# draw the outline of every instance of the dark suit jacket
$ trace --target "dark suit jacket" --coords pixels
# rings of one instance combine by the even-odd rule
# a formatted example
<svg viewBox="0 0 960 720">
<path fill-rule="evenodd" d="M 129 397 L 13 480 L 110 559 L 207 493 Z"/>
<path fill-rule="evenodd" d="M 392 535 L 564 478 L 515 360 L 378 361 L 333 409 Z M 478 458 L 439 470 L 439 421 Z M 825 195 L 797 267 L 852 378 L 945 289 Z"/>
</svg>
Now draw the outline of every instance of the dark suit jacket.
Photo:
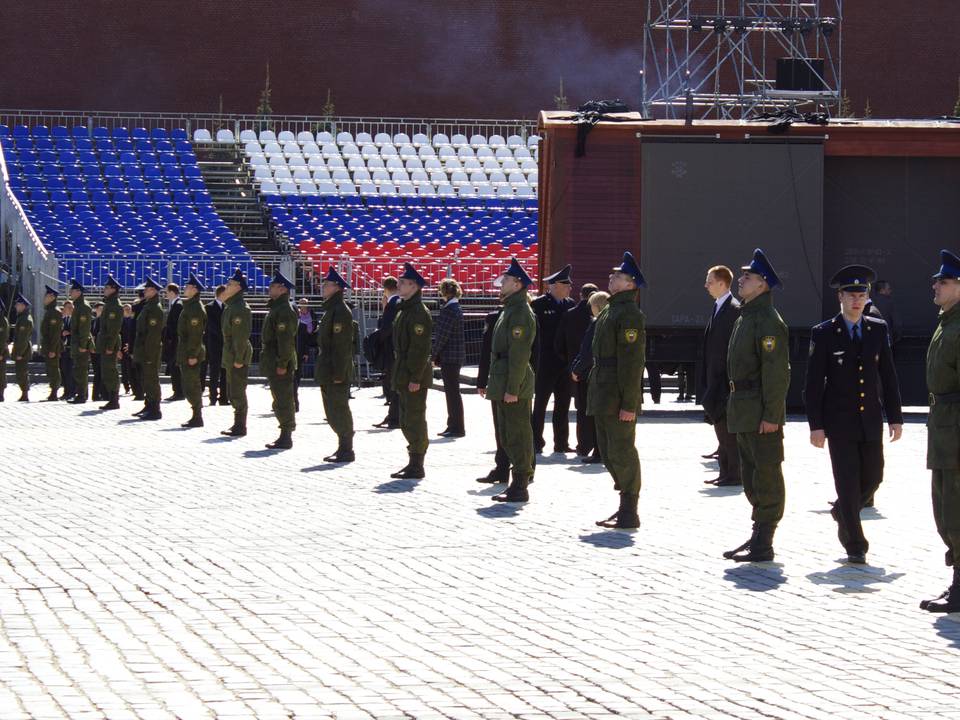
<svg viewBox="0 0 960 720">
<path fill-rule="evenodd" d="M 167 315 L 162 338 L 162 358 L 165 363 L 171 363 L 175 361 L 178 342 L 178 333 L 177 329 L 179 316 L 182 311 L 182 302 L 179 297 L 171 303 Z"/>
<path fill-rule="evenodd" d="M 595 318 L 591 318 L 582 339 L 579 350 L 571 364 L 571 371 L 577 375 L 580 383 L 586 383 L 588 379 L 588 375 L 594 364 L 592 350 L 592 342 L 594 337 L 596 324 Z"/>
<path fill-rule="evenodd" d="M 437 364 L 443 365 L 447 364 L 452 365 L 463 366 L 466 360 L 465 337 L 463 325 L 463 313 L 459 302 L 446 302 L 439 312 L 433 330 L 433 345 L 431 353 L 432 357 Z"/>
<path fill-rule="evenodd" d="M 707 324 L 704 334 L 702 358 L 698 368 L 698 399 L 711 422 L 722 420 L 725 415 L 729 388 L 729 379 L 727 371 L 727 355 L 729 342 L 735 322 L 739 316 L 740 302 L 731 295 Z"/>
<path fill-rule="evenodd" d="M 478 367 L 478 372 L 477 385 L 478 389 L 486 388 L 488 379 L 491 360 L 492 340 L 493 330 L 496 322 L 502 312 L 502 308 L 486 314 L 484 321 L 484 329 L 481 341 L 480 353 Z"/>
<path fill-rule="evenodd" d="M 216 357 L 221 357 L 223 345 L 222 322 L 223 307 L 214 300 L 206 304 L 207 321 L 205 332 L 205 345 L 208 355 L 212 355 Z"/>
<path fill-rule="evenodd" d="M 554 340 L 554 350 L 568 369 L 572 369 L 573 363 L 581 349 L 582 342 L 592 319 L 592 314 L 587 300 L 581 300 L 577 305 L 562 314 Z"/>
<path fill-rule="evenodd" d="M 393 332 L 393 323 L 398 311 L 401 300 L 400 295 L 394 295 L 388 301 L 377 323 L 378 339 L 381 349 L 380 355 L 381 369 L 385 370 L 393 365 L 394 361 Z"/>
<path fill-rule="evenodd" d="M 560 371 L 567 372 L 569 361 L 564 361 L 553 351 L 555 346 L 554 341 L 561 318 L 565 312 L 575 306 L 575 302 L 570 298 L 558 303 L 551 295 L 545 294 L 534 299 L 531 303 L 531 307 L 537 319 L 537 336 L 539 340 L 535 366 L 537 374 L 554 375 Z"/>
<path fill-rule="evenodd" d="M 132 316 L 122 318 L 121 331 L 121 341 L 124 354 L 132 353 L 135 342 L 136 328 L 136 321 Z"/>
<path fill-rule="evenodd" d="M 901 401 L 897 377 L 886 325 L 883 321 L 864 315 L 862 322 L 862 339 L 859 354 L 841 314 L 814 327 L 811 336 L 810 352 L 804 394 L 810 430 L 824 430 L 827 437 L 839 440 L 857 441 L 861 439 L 880 441 L 882 437 L 884 413 L 890 424 L 902 423 Z"/>
</svg>

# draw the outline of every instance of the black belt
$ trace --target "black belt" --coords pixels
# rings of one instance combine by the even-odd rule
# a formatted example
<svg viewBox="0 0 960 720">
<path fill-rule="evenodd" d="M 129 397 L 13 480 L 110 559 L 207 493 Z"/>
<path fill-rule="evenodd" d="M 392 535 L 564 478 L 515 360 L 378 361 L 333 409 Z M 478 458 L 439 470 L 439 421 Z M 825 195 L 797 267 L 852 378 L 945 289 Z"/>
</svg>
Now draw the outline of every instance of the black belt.
<svg viewBox="0 0 960 720">
<path fill-rule="evenodd" d="M 494 360 L 498 360 L 505 359 L 509 358 L 509 353 L 504 353 L 494 352 L 493 355 Z"/>
<path fill-rule="evenodd" d="M 937 404 L 953 404 L 960 403 L 960 392 L 955 392 L 951 393 L 943 393 L 941 394 L 929 393 L 929 405 L 932 407 Z"/>
<path fill-rule="evenodd" d="M 729 381 L 729 386 L 730 392 L 743 391 L 759 388 L 760 383 L 754 380 L 744 379 L 746 380 Z"/>
<path fill-rule="evenodd" d="M 598 367 L 617 367 L 617 357 L 610 357 L 608 358 L 601 358 L 595 359 L 595 365 Z"/>
</svg>

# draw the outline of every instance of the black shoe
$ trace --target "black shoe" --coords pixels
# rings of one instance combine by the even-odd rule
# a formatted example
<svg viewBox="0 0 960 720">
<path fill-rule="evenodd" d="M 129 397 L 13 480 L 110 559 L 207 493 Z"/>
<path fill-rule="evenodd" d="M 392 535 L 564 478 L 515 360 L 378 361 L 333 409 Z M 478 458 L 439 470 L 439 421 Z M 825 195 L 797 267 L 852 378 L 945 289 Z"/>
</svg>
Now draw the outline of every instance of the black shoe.
<svg viewBox="0 0 960 720">
<path fill-rule="evenodd" d="M 22 392 L 21 396 L 18 400 L 18 402 L 29 402 L 29 399 L 28 394 L 26 391 Z"/>
<path fill-rule="evenodd" d="M 598 454 L 591 454 L 581 459 L 581 463 L 588 464 L 602 464 L 604 459 Z"/>
<path fill-rule="evenodd" d="M 185 395 L 176 393 L 165 399 L 165 403 L 166 402 L 180 401 L 185 399 Z"/>
<path fill-rule="evenodd" d="M 390 475 L 391 478 L 400 479 L 421 479 L 425 477 L 425 471 L 423 465 L 424 454 L 410 453 L 408 465 L 396 472 Z"/>
<path fill-rule="evenodd" d="M 640 524 L 637 509 L 638 497 L 621 492 L 620 495 L 620 504 L 618 511 L 605 520 L 595 522 L 596 526 L 614 529 L 633 529 L 638 528 Z"/>
<path fill-rule="evenodd" d="M 568 446 L 554 446 L 553 453 L 559 453 L 566 454 L 576 452 Z"/>
<path fill-rule="evenodd" d="M 162 419 L 162 414 L 160 409 L 159 402 L 151 403 L 147 406 L 146 411 L 140 416 L 140 420 L 147 421 L 153 421 Z"/>
<path fill-rule="evenodd" d="M 86 398 L 83 398 L 76 396 L 74 397 L 67 402 L 70 404 L 85 404 L 86 402 Z"/>
<path fill-rule="evenodd" d="M 772 523 L 756 523 L 753 535 L 747 546 L 731 553 L 724 553 L 724 556 L 737 562 L 768 562 L 774 560 L 774 551 L 772 543 L 776 525 Z"/>
<path fill-rule="evenodd" d="M 742 481 L 734 479 L 725 479 L 716 481 L 714 484 L 718 487 L 731 487 L 733 486 L 742 487 Z"/>
<path fill-rule="evenodd" d="M 279 450 L 292 448 L 292 433 L 288 430 L 281 430 L 280 435 L 274 442 L 265 444 L 266 449 L 277 449 Z"/>
<path fill-rule="evenodd" d="M 717 485 L 721 482 L 721 478 L 717 477 L 718 478 L 712 478 L 704 481 L 704 484 L 713 485 Z"/>
<path fill-rule="evenodd" d="M 503 484 L 508 482 L 509 478 L 509 469 L 505 469 L 501 470 L 496 468 L 489 472 L 486 476 L 476 479 L 476 482 L 487 484 Z"/>
<path fill-rule="evenodd" d="M 702 455 L 701 457 L 705 459 L 718 459 L 719 457 L 719 450 L 717 450 L 709 454 Z"/>
<path fill-rule="evenodd" d="M 186 422 L 181 424 L 181 427 L 187 428 L 204 427 L 204 422 L 201 414 L 199 411 L 195 411 L 191 418 Z"/>
<path fill-rule="evenodd" d="M 866 564 L 866 557 L 864 553 L 849 553 L 847 558 L 847 562 L 853 564 L 859 564 L 861 565 Z"/>
<path fill-rule="evenodd" d="M 53 391 L 44 399 L 40 402 L 45 402 L 56 401 L 60 399 L 58 396 L 57 391 Z"/>
<path fill-rule="evenodd" d="M 390 418 L 386 418 L 379 423 L 374 424 L 373 427 L 383 429 L 395 429 L 399 428 L 399 422 L 390 419 Z"/>
<path fill-rule="evenodd" d="M 437 434 L 441 437 L 448 438 L 461 438 L 466 436 L 464 431 L 446 430 Z"/>
<path fill-rule="evenodd" d="M 119 409 L 120 407 L 118 400 L 119 394 L 115 392 L 108 400 L 108 402 L 104 405 L 100 406 L 100 411 L 106 411 Z"/>
<path fill-rule="evenodd" d="M 324 462 L 341 464 L 339 463 L 347 463 L 355 461 L 355 454 L 352 448 L 338 447 L 336 452 L 323 458 Z"/>
<path fill-rule="evenodd" d="M 247 432 L 245 427 L 241 427 L 233 426 L 227 430 L 221 431 L 220 435 L 231 437 L 241 437 L 246 436 Z"/>
<path fill-rule="evenodd" d="M 521 474 L 514 470 L 511 475 L 511 481 L 505 493 L 493 496 L 492 499 L 497 502 L 525 502 L 529 501 L 529 495 L 528 490 L 529 478 Z"/>
<path fill-rule="evenodd" d="M 229 399 L 221 398 L 219 401 L 219 405 L 222 406 L 228 406 L 231 404 L 230 403 Z"/>
<path fill-rule="evenodd" d="M 67 402 L 73 399 L 76 396 L 72 393 L 67 393 L 61 396 L 60 396 L 59 400 Z"/>
<path fill-rule="evenodd" d="M 921 607 L 929 612 L 936 613 L 955 613 L 960 612 L 960 565 L 953 566 L 953 580 L 950 586 L 945 593 L 935 600 L 926 601 L 926 606 L 921 602 Z"/>
</svg>

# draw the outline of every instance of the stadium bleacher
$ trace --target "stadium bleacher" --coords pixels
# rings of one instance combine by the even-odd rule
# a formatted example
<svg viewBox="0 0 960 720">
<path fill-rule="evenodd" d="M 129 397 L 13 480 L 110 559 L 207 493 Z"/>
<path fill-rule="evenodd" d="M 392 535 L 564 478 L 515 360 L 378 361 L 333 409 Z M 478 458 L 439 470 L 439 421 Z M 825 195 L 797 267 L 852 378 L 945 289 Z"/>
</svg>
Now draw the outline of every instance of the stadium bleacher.
<svg viewBox="0 0 960 720">
<path fill-rule="evenodd" d="M 156 272 L 160 264 L 135 264 L 109 256 L 140 255 L 211 257 L 211 262 L 184 261 L 176 265 L 172 275 L 178 279 L 195 271 L 206 283 L 215 284 L 231 273 L 237 261 L 252 261 L 249 254 L 217 214 L 202 178 L 192 146 L 185 130 L 107 128 L 26 126 L 0 126 L 0 135 L 11 187 L 44 244 L 59 257 L 90 255 L 89 261 L 60 265 L 61 281 L 78 274 L 84 283 L 99 286 L 110 273 L 122 284 L 132 286 L 142 281 L 144 272 Z M 268 278 L 254 271 L 251 283 L 263 289 Z"/>
</svg>

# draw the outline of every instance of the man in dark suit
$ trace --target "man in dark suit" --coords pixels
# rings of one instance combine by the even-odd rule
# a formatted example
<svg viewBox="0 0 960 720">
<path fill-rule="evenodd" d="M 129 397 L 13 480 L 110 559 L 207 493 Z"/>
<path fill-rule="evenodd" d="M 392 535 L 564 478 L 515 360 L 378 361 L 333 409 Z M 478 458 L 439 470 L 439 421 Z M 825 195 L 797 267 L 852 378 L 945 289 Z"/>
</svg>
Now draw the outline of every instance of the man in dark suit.
<svg viewBox="0 0 960 720">
<path fill-rule="evenodd" d="M 853 265 L 842 268 L 831 280 L 830 287 L 837 289 L 842 312 L 812 329 L 805 389 L 805 399 L 812 444 L 821 449 L 827 439 L 838 498 L 831 513 L 838 525 L 838 535 L 851 563 L 865 564 L 868 546 L 860 521 L 860 511 L 882 481 L 884 463 L 883 450 L 883 420 L 886 415 L 891 441 L 899 440 L 902 432 L 901 402 L 896 372 L 886 325 L 883 321 L 863 313 L 875 274 L 869 267 Z"/>
<path fill-rule="evenodd" d="M 122 308 L 123 316 L 121 327 L 121 378 L 126 394 L 136 387 L 133 369 L 133 360 L 132 353 L 135 342 L 135 332 L 136 322 L 134 316 L 132 304 L 124 304 Z"/>
<path fill-rule="evenodd" d="M 532 421 L 535 449 L 538 454 L 543 453 L 545 448 L 544 429 L 547 405 L 552 395 L 554 400 L 552 420 L 554 452 L 562 453 L 573 452 L 569 447 L 569 409 L 572 385 L 568 363 L 563 361 L 554 351 L 556 334 L 561 318 L 566 311 L 574 307 L 576 303 L 569 297 L 572 288 L 571 265 L 567 266 L 543 279 L 547 287 L 546 293 L 533 300 L 531 306 L 537 321 L 537 336 L 540 350 L 537 354 L 535 368 L 535 394 L 532 413 Z"/>
<path fill-rule="evenodd" d="M 207 356 L 208 390 L 210 405 L 230 405 L 226 386 L 226 370 L 221 366 L 223 346 L 222 320 L 223 308 L 222 294 L 226 289 L 224 285 L 218 285 L 215 291 L 215 299 L 205 306 L 207 317 L 205 332 L 205 344 Z"/>
<path fill-rule="evenodd" d="M 739 316 L 740 303 L 731 293 L 733 274 L 729 267 L 718 265 L 708 270 L 704 286 L 714 301 L 704 335 L 702 360 L 699 364 L 698 391 L 698 400 L 703 407 L 707 418 L 714 428 L 718 443 L 719 476 L 705 482 L 719 486 L 742 486 L 736 434 L 727 431 L 726 410 L 729 393 L 729 379 L 727 369 L 727 351 L 734 324 Z"/>
<path fill-rule="evenodd" d="M 71 353 L 71 328 L 73 309 L 73 302 L 67 299 L 62 307 L 63 324 L 61 334 L 63 343 L 60 360 L 60 367 L 63 389 L 61 400 L 70 400 L 75 396 L 76 388 L 73 372 L 73 363 Z"/>
<path fill-rule="evenodd" d="M 573 363 L 580 351 L 582 342 L 592 319 L 591 309 L 588 303 L 590 297 L 599 289 L 593 283 L 585 283 L 580 289 L 580 302 L 574 307 L 566 311 L 561 317 L 554 340 L 554 351 L 565 364 L 568 372 L 573 372 Z M 586 397 L 587 383 L 585 374 L 580 380 L 573 382 L 573 397 L 576 410 L 576 432 L 577 444 L 575 449 L 578 455 L 588 457 L 594 450 L 595 429 L 592 417 L 586 415 Z"/>
<path fill-rule="evenodd" d="M 169 304 L 169 308 L 162 336 L 162 359 L 166 366 L 166 372 L 170 376 L 173 394 L 165 400 L 170 401 L 177 401 L 186 399 L 182 388 L 180 367 L 176 362 L 178 341 L 178 323 L 180 314 L 182 310 L 182 302 L 180 298 L 180 287 L 174 283 L 169 283 L 166 289 L 166 294 Z"/>
<path fill-rule="evenodd" d="M 384 420 L 373 426 L 385 429 L 394 429 L 399 428 L 399 399 L 398 394 L 392 387 L 392 382 L 394 362 L 393 329 L 393 322 L 397 314 L 401 299 L 398 293 L 398 282 L 396 278 L 389 276 L 382 281 L 384 297 L 383 311 L 377 322 L 378 338 L 380 345 L 381 370 L 383 374 L 383 390 L 387 400 L 388 412 Z"/>
<path fill-rule="evenodd" d="M 892 287 L 888 280 L 878 280 L 873 284 L 871 299 L 872 307 L 887 324 L 893 350 L 896 352 L 896 346 L 902 337 L 902 328 L 892 295 Z"/>
<path fill-rule="evenodd" d="M 294 375 L 295 411 L 299 412 L 300 407 L 299 398 L 299 389 L 304 373 L 309 377 L 314 374 L 314 368 L 311 359 L 311 349 L 317 345 L 317 339 L 315 332 L 318 326 L 317 320 L 309 304 L 309 300 L 305 297 L 300 297 L 297 302 L 298 322 L 296 341 L 296 346 L 298 359 L 297 368 Z"/>
</svg>

